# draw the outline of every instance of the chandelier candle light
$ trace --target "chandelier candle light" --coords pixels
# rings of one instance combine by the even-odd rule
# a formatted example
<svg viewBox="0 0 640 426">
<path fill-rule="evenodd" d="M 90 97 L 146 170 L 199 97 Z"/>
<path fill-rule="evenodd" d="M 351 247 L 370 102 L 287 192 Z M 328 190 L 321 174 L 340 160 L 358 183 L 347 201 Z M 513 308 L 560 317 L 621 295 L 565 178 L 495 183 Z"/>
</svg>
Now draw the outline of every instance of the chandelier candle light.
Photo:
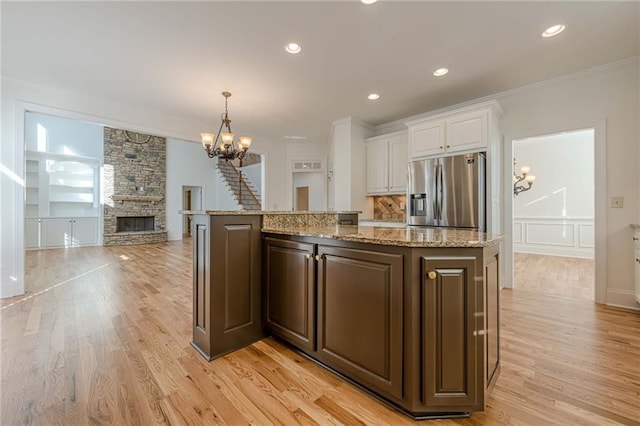
<svg viewBox="0 0 640 426">
<path fill-rule="evenodd" d="M 522 175 L 516 175 L 515 173 L 516 161 L 514 157 L 514 173 L 513 177 L 514 187 L 514 196 L 516 196 L 522 192 L 527 191 L 531 188 L 536 177 L 533 175 L 529 175 L 530 170 L 530 166 L 522 166 L 520 169 Z M 518 185 L 522 180 L 526 182 L 528 186 L 526 187 L 523 185 Z"/>
<path fill-rule="evenodd" d="M 202 144 L 207 153 L 210 158 L 218 157 L 227 161 L 236 159 L 240 159 L 240 166 L 242 166 L 242 160 L 251 145 L 253 138 L 248 136 L 240 136 L 236 146 L 234 143 L 234 133 L 232 133 L 230 126 L 231 121 L 228 117 L 228 99 L 232 94 L 226 91 L 221 93 L 225 98 L 225 111 L 221 116 L 221 124 L 217 135 L 213 133 L 201 133 Z M 226 127 L 226 132 L 222 132 L 223 127 Z"/>
</svg>

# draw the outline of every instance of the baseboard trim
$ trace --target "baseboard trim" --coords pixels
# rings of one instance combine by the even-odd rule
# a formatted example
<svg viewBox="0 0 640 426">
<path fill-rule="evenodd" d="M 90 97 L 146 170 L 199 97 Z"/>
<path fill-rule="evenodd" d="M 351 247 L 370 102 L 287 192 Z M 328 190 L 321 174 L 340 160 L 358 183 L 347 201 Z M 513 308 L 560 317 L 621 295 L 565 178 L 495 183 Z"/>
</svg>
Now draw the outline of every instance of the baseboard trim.
<svg viewBox="0 0 640 426">
<path fill-rule="evenodd" d="M 538 247 L 531 245 L 527 245 L 516 243 L 514 243 L 513 248 L 514 253 L 519 253 L 534 254 L 554 256 L 565 257 L 569 257 L 589 259 L 594 259 L 594 255 L 593 248 L 587 249 L 556 247 L 546 245 Z"/>
<path fill-rule="evenodd" d="M 606 305 L 631 309 L 640 311 L 640 304 L 636 300 L 636 294 L 632 291 L 626 290 L 608 289 L 607 292 Z"/>
</svg>

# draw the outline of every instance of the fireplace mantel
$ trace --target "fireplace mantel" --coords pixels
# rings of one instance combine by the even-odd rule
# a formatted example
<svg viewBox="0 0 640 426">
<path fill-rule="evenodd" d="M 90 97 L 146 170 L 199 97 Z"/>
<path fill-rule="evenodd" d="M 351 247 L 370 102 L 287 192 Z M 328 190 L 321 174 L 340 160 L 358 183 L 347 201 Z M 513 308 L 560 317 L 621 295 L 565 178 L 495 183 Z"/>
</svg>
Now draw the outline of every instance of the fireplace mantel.
<svg viewBox="0 0 640 426">
<path fill-rule="evenodd" d="M 114 201 L 121 203 L 125 201 L 144 202 L 149 202 L 153 204 L 163 201 L 165 197 L 157 196 L 150 196 L 128 195 L 111 195 L 110 198 Z"/>
</svg>

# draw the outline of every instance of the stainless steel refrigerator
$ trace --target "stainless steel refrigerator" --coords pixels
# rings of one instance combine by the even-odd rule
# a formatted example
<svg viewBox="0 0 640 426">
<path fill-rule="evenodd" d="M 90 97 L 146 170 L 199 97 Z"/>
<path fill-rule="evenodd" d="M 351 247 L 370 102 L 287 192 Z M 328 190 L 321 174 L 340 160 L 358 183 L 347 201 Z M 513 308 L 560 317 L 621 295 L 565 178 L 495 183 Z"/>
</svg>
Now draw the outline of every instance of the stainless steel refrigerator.
<svg viewBox="0 0 640 426">
<path fill-rule="evenodd" d="M 409 162 L 408 167 L 408 187 L 407 194 L 409 210 L 407 216 L 407 225 L 465 228 L 472 228 L 482 231 L 486 231 L 485 168 L 486 158 L 485 153 L 475 153 Z"/>
</svg>

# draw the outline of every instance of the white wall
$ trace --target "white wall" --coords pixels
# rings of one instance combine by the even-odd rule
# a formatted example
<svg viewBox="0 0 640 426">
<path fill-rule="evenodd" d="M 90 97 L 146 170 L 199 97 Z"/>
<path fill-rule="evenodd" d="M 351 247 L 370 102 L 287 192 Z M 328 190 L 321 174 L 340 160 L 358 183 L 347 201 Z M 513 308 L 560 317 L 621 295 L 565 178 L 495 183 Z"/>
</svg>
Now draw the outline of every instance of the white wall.
<svg viewBox="0 0 640 426">
<path fill-rule="evenodd" d="M 102 126 L 97 124 L 36 113 L 26 113 L 25 132 L 26 145 L 28 150 L 80 156 L 96 158 L 103 160 L 104 131 Z M 39 126 L 44 129 L 45 146 L 39 146 L 38 131 Z"/>
<path fill-rule="evenodd" d="M 209 120 L 196 121 L 186 117 L 177 117 L 164 112 L 71 91 L 2 78 L 1 83 L 1 119 L 0 171 L 0 298 L 24 293 L 24 152 L 25 148 L 24 125 L 25 110 L 76 119 L 119 128 L 184 140 L 199 140 L 199 132 L 212 126 Z M 268 140 L 255 135 L 252 151 L 263 155 L 266 171 L 265 209 L 276 209 L 287 204 L 288 191 L 282 189 L 286 180 L 286 160 L 282 154 L 286 148 L 283 143 Z"/>
<path fill-rule="evenodd" d="M 517 161 L 515 172 L 520 175 L 520 166 L 531 166 L 530 175 L 535 175 L 536 179 L 531 189 L 514 197 L 514 217 L 554 218 L 565 217 L 594 218 L 594 134 L 593 129 L 586 130 L 536 137 L 514 142 L 514 157 Z"/>
<path fill-rule="evenodd" d="M 215 209 L 215 203 L 215 160 L 208 158 L 200 144 L 167 137 L 166 144 L 166 170 L 167 174 L 166 185 L 166 221 L 169 240 L 175 240 L 182 239 L 183 231 L 182 227 L 183 219 L 182 215 L 177 212 L 183 208 L 183 186 L 191 186 L 202 187 L 202 197 L 203 209 Z"/>
<path fill-rule="evenodd" d="M 294 188 L 294 176 L 302 173 L 294 173 L 292 167 L 293 162 L 297 160 L 322 161 L 326 163 L 329 150 L 329 146 L 325 143 L 314 143 L 305 141 L 303 142 L 292 142 L 287 144 L 286 152 L 287 164 L 287 179 L 286 188 Z M 320 200 L 317 200 L 315 206 L 317 206 L 316 210 L 325 210 L 334 207 L 326 201 L 329 190 L 330 182 L 328 182 L 326 171 L 315 175 L 321 175 L 322 183 L 318 177 L 316 182 L 317 188 L 315 192 L 322 192 L 323 194 Z M 295 188 L 288 191 L 287 209 L 293 210 L 295 205 L 294 194 Z M 310 192 L 310 209 L 312 196 Z M 321 183 L 322 189 L 319 188 Z"/>
</svg>

